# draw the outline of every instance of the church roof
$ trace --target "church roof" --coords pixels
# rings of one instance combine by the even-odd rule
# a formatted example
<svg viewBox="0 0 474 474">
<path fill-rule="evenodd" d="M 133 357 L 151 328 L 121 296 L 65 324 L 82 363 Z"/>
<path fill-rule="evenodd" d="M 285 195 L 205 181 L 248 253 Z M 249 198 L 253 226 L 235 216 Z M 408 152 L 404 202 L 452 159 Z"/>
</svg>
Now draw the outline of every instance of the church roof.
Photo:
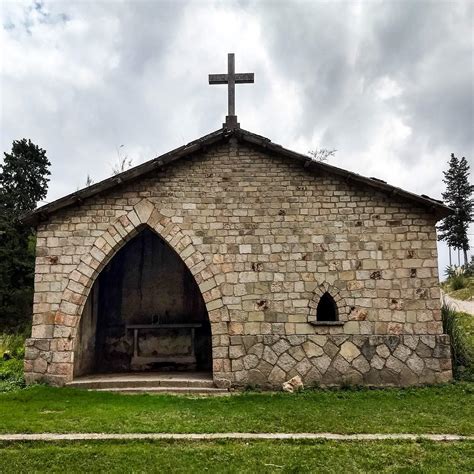
<svg viewBox="0 0 474 474">
<path fill-rule="evenodd" d="M 234 137 L 240 141 L 260 148 L 268 154 L 288 157 L 302 162 L 303 166 L 310 171 L 320 171 L 340 176 L 349 182 L 383 192 L 391 196 L 402 198 L 420 206 L 435 214 L 437 218 L 442 218 L 452 213 L 452 209 L 446 206 L 440 201 L 423 194 L 419 195 L 391 185 L 382 180 L 372 177 L 366 177 L 323 162 L 314 161 L 311 157 L 293 151 L 274 143 L 269 139 L 239 128 L 231 129 L 224 127 L 218 130 L 128 170 L 70 194 L 38 208 L 22 217 L 22 221 L 27 224 L 36 225 L 42 221 L 47 219 L 49 215 L 59 210 L 82 202 L 86 199 L 144 175 L 179 159 L 199 151 L 204 151 L 210 146 Z"/>
</svg>

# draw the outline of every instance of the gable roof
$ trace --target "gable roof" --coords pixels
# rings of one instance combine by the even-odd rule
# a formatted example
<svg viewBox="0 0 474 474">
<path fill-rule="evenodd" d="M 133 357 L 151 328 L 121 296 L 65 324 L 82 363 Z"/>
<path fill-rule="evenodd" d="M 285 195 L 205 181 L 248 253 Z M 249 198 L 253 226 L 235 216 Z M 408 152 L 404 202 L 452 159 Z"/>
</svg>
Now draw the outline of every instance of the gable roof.
<svg viewBox="0 0 474 474">
<path fill-rule="evenodd" d="M 23 222 L 30 225 L 36 225 L 40 222 L 47 219 L 49 215 L 61 209 L 80 203 L 86 199 L 144 175 L 198 151 L 204 151 L 210 146 L 229 139 L 234 136 L 241 142 L 255 146 L 270 154 L 288 157 L 302 162 L 303 166 L 309 170 L 321 171 L 343 177 L 347 181 L 374 189 L 412 202 L 434 213 L 438 218 L 442 218 L 452 213 L 452 209 L 446 206 L 440 201 L 425 195 L 418 195 L 391 185 L 382 180 L 373 177 L 369 178 L 322 162 L 315 161 L 310 157 L 285 148 L 264 137 L 239 128 L 230 130 L 224 127 L 187 144 L 116 175 L 70 194 L 38 208 L 21 217 Z"/>
</svg>

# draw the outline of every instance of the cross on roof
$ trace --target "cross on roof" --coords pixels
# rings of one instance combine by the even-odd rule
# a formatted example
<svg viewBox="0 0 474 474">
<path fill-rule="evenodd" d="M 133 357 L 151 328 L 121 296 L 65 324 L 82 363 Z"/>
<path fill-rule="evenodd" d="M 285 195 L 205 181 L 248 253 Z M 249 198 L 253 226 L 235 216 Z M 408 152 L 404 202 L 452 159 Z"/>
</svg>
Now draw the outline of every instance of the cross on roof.
<svg viewBox="0 0 474 474">
<path fill-rule="evenodd" d="M 228 74 L 209 74 L 209 84 L 228 84 L 228 113 L 225 124 L 222 125 L 229 129 L 239 128 L 241 126 L 237 121 L 237 117 L 235 114 L 235 84 L 254 83 L 254 73 L 235 73 L 235 57 L 234 53 L 228 53 Z"/>
</svg>

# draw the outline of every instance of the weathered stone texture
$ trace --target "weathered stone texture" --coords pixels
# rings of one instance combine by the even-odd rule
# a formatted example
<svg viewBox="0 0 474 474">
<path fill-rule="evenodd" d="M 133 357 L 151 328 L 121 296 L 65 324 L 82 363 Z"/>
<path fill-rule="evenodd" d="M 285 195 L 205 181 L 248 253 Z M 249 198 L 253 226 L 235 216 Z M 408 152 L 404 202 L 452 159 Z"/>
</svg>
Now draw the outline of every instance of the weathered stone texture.
<svg viewBox="0 0 474 474">
<path fill-rule="evenodd" d="M 259 385 L 265 388 L 278 388 L 282 382 L 298 375 L 310 385 L 337 385 L 343 383 L 374 385 L 372 386 L 397 385 L 401 386 L 448 381 L 452 378 L 449 339 L 446 335 L 414 336 L 376 335 L 361 337 L 338 335 L 318 336 L 317 343 L 314 336 L 304 336 L 305 341 L 302 345 L 315 344 L 322 350 L 316 357 L 309 354 L 298 361 L 289 355 L 293 347 L 288 343 L 289 336 L 270 335 L 272 336 L 243 336 L 240 341 L 236 340 L 231 341 L 231 350 L 238 347 L 242 357 L 233 361 L 234 375 L 234 386 Z M 250 371 L 244 364 L 239 364 L 240 360 L 244 360 L 256 345 L 263 345 L 269 353 L 275 346 L 288 348 L 277 357 L 275 356 L 270 364 L 263 358 L 255 362 Z M 431 348 L 427 352 L 421 345 L 421 337 L 430 341 Z M 413 340 L 419 341 L 414 350 L 406 344 L 412 345 Z"/>
<path fill-rule="evenodd" d="M 403 200 L 356 185 L 337 177 L 307 171 L 301 163 L 262 153 L 231 140 L 229 144 L 212 147 L 205 153 L 183 159 L 132 182 L 54 214 L 38 227 L 33 328 L 26 368 L 28 380 L 42 378 L 56 384 L 72 379 L 72 354 L 78 323 L 89 291 L 97 275 L 121 245 L 137 233 L 145 223 L 168 241 L 191 270 L 203 294 L 212 326 L 214 355 L 214 375 L 221 385 L 254 383 L 275 386 L 295 375 L 321 383 L 351 382 L 381 384 L 432 382 L 449 377 L 449 355 L 442 335 L 437 266 L 435 216 Z M 317 302 L 324 291 L 330 291 L 336 301 L 342 326 L 314 325 Z M 62 356 L 49 357 L 54 352 Z"/>
</svg>

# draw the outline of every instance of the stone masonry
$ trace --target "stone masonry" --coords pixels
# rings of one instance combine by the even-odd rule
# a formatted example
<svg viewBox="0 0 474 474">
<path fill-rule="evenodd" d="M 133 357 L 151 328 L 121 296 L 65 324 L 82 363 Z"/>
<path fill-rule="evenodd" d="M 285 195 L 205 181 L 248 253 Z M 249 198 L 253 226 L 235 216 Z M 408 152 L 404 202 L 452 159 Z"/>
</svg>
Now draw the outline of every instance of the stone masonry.
<svg viewBox="0 0 474 474">
<path fill-rule="evenodd" d="M 28 382 L 42 380 L 59 386 L 74 378 L 75 343 L 81 315 L 89 292 L 98 274 L 121 246 L 146 226 L 158 233 L 176 250 L 195 278 L 204 298 L 212 328 L 213 374 L 216 385 L 224 387 L 254 385 L 275 389 L 294 375 L 300 375 L 305 384 L 335 384 L 406 385 L 442 382 L 452 379 L 449 339 L 442 332 L 437 265 L 435 214 L 430 209 L 396 195 L 366 187 L 320 169 L 306 169 L 299 161 L 273 154 L 232 137 L 125 183 L 47 215 L 38 227 L 34 309 L 32 336 L 27 342 L 25 369 Z M 320 296 L 327 291 L 335 298 L 340 320 L 333 324 L 316 323 L 316 309 Z"/>
</svg>

